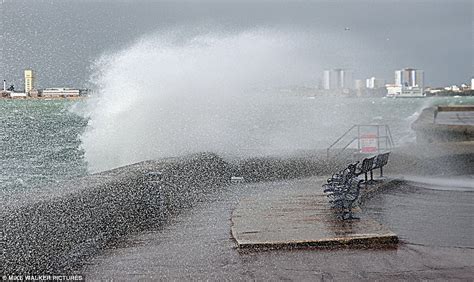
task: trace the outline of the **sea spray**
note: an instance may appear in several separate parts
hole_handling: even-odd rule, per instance
[[[96,88],[95,96],[87,101],[85,114],[89,119],[88,127],[81,138],[82,144],[90,170],[97,171],[143,160],[184,154],[202,151],[211,151],[223,154],[244,154],[249,151],[263,151],[273,146],[273,142],[286,142],[277,136],[281,129],[278,123],[291,113],[273,108],[270,96],[264,93],[268,88],[288,85],[306,81],[315,81],[315,74],[320,71],[317,63],[306,58],[309,46],[301,34],[292,35],[262,29],[234,34],[208,34],[192,36],[184,39],[174,33],[153,35],[142,39],[130,47],[120,52],[102,57],[97,63],[93,81]],[[295,132],[290,131],[287,136],[294,136]]]
[[[405,134],[399,138],[398,146],[399,145],[408,145],[412,144],[416,142],[416,134],[412,129],[411,131],[411,126],[418,118],[423,110],[424,109],[431,106],[434,102],[433,100],[423,100],[420,104],[416,99],[410,102],[413,104],[418,102],[419,104],[415,112],[407,117],[403,119],[402,123],[403,125],[406,129],[404,132]]]
[[[401,136],[411,135],[410,122],[403,120],[419,107],[419,101],[407,103],[398,99],[380,99],[375,97],[355,99],[335,96],[319,96],[314,99],[306,99],[313,96],[323,69],[337,66],[350,68],[362,64],[353,59],[360,50],[349,48],[350,37],[343,38],[326,34],[285,31],[261,28],[237,33],[210,32],[204,33],[200,30],[193,34],[181,30],[159,33],[146,36],[119,52],[106,54],[95,63],[91,81],[94,86],[94,96],[86,101],[84,108],[79,112],[88,118],[88,125],[81,137],[82,148],[90,171],[100,171],[140,161],[206,151],[216,153],[224,157],[248,157],[279,154],[301,150],[325,149],[355,123],[370,123],[389,124],[396,143]]]

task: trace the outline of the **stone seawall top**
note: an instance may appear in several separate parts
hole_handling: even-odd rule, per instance
[[[474,111],[474,105],[439,105],[441,106],[437,106],[437,111],[440,112],[445,111],[443,112],[450,111]]]

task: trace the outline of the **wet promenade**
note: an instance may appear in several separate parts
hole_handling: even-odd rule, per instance
[[[325,183],[324,178],[317,179],[311,178],[304,182],[300,181],[298,189],[287,189],[283,188],[276,191],[270,191],[257,198],[251,196],[240,201],[238,205],[232,214],[232,235],[236,240],[239,248],[282,248],[311,246],[316,247],[333,247],[338,246],[365,247],[369,246],[374,247],[389,244],[395,244],[399,241],[397,235],[381,224],[367,216],[360,217],[360,219],[342,221],[338,219],[337,215],[331,207],[325,194],[318,189]],[[380,181],[369,187],[374,190],[385,184],[386,181]]]
[[[297,280],[334,279],[457,279],[470,280],[474,275],[474,249],[472,213],[474,209],[473,191],[435,190],[406,185],[378,194],[364,204],[360,215],[373,218],[400,236],[401,241],[397,248],[377,249],[338,249],[324,250],[311,248],[287,250],[248,251],[239,250],[231,234],[231,215],[241,200],[250,197],[256,200],[264,200],[274,193],[291,193],[303,187],[307,189],[321,189],[316,183],[317,179],[309,178],[298,180],[229,186],[192,209],[185,211],[159,230],[128,237],[114,248],[107,250],[88,264],[83,271],[88,279],[108,278],[131,279],[188,279],[209,280],[240,279],[277,280],[288,279]]]

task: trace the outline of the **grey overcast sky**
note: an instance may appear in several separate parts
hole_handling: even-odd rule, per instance
[[[148,34],[178,27],[185,31],[200,26],[225,32],[233,33],[261,27],[283,30],[304,31],[310,36],[326,35],[320,38],[321,49],[315,49],[315,58],[324,53],[326,60],[314,60],[320,69],[340,67],[349,67],[353,69],[355,78],[374,76],[384,78],[389,82],[393,80],[393,70],[405,67],[425,69],[426,84],[436,86],[468,82],[474,73],[473,6],[473,0],[376,0],[318,1],[126,1],[16,0],[2,0],[0,4],[0,78],[18,85],[22,85],[22,70],[30,67],[37,71],[39,87],[67,86],[85,87],[91,73],[91,64],[104,53],[123,49],[139,38]],[[351,53],[351,62],[341,61],[341,53]]]

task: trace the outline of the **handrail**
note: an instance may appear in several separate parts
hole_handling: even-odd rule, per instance
[[[385,149],[393,147],[395,146],[393,139],[389,126],[386,124],[355,124],[347,130],[335,141],[327,148],[327,158],[331,157],[330,156],[330,150],[339,143],[345,137],[349,134],[357,127],[357,136],[352,138],[352,140],[339,150],[336,154],[336,156],[340,154],[345,150],[356,140],[361,140],[360,131],[362,127],[377,127],[377,147],[380,152],[380,139],[385,140]],[[380,132],[380,128],[385,129],[385,135],[380,135],[384,131]],[[360,143],[358,147],[360,150]]]
[[[356,140],[358,140],[357,136],[356,138],[355,136],[350,142],[346,144],[347,145],[343,147],[339,152],[339,153],[336,154],[336,156],[343,152],[348,147]]]
[[[386,126],[386,130],[388,133],[390,137],[389,140],[390,145],[391,143],[391,147],[394,147],[395,145],[394,141],[393,140],[392,133],[391,135],[390,127],[388,125],[384,125]]]
[[[344,137],[353,129],[358,125],[354,125],[350,128],[341,136],[333,143],[327,148],[327,154],[329,158],[329,150],[335,145]]]

